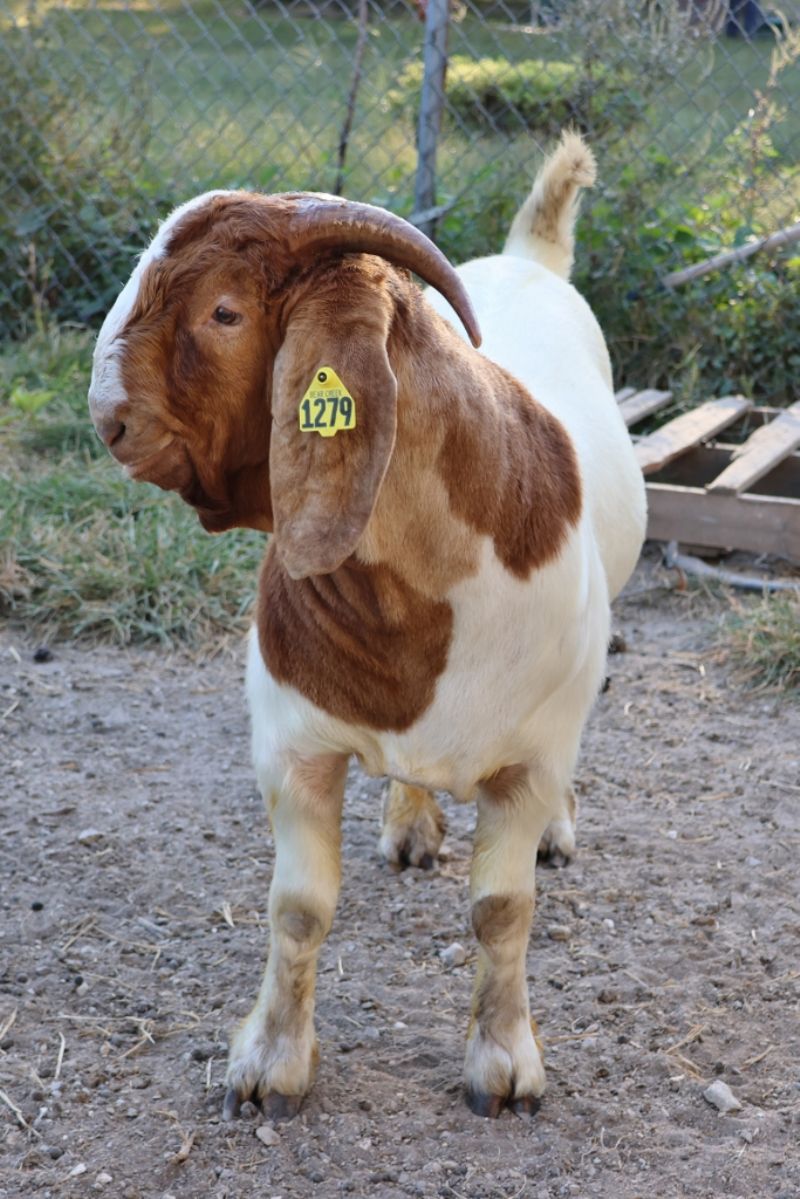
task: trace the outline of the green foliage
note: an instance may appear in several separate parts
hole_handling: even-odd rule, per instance
[[[791,400],[800,368],[800,297],[798,261],[783,255],[757,255],[740,264],[724,268],[674,290],[665,289],[659,281],[678,266],[706,260],[717,252],[770,232],[770,208],[753,203],[749,213],[731,198],[745,194],[744,182],[731,188],[732,176],[742,165],[736,135],[726,143],[720,158],[698,171],[653,152],[619,170],[618,182],[588,207],[580,222],[576,282],[593,307],[611,345],[618,379],[672,387],[687,400],[733,390],[758,390],[759,398],[781,404]],[[694,195],[703,196],[699,203],[667,199],[672,195]]]
[[[5,202],[0,210],[0,262],[4,263],[4,284],[0,292],[0,327],[19,335],[43,324],[48,317],[89,322],[103,314],[115,296],[121,279],[129,273],[131,261],[152,232],[154,208],[168,206],[167,199],[137,176],[148,127],[145,95],[141,84],[133,80],[125,107],[103,119],[91,101],[86,77],[71,80],[68,88],[49,65],[59,61],[58,45],[42,27],[26,25],[4,30],[0,59],[0,177]]]
[[[518,132],[522,126],[534,130],[543,137],[554,137],[568,124],[600,136],[609,129],[624,130],[639,118],[644,98],[631,69],[621,67],[607,68],[597,63],[588,71],[582,62],[528,59],[514,63],[498,58],[471,59],[456,55],[449,60],[446,78],[446,91],[451,122],[469,134],[476,127],[491,131]],[[414,62],[400,76],[390,101],[395,108],[416,111],[422,79],[422,63]]]
[[[245,626],[264,543],[263,535],[239,531],[211,537],[202,530],[193,512],[176,497],[127,480],[93,433],[86,405],[90,352],[87,334],[50,328],[26,341],[9,344],[0,358],[0,614],[44,636],[84,636],[125,643],[136,641],[197,644]]]
[[[763,597],[758,603],[750,605],[736,601],[733,614],[727,622],[725,639],[733,659],[738,665],[744,679],[755,689],[779,689],[800,699],[800,598],[781,593]]]

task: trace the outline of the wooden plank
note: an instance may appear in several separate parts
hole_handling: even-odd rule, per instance
[[[800,445],[800,402],[796,402],[773,421],[756,430],[735,452],[731,464],[707,486],[709,491],[739,493],[748,489],[758,480],[769,472]]]
[[[697,408],[680,416],[638,441],[635,447],[636,456],[644,475],[656,472],[686,450],[712,437],[733,423],[753,406],[752,401],[743,396],[738,395],[705,402]]]
[[[626,386],[615,393],[615,398],[620,405],[625,400],[637,393],[637,389],[631,386]]]
[[[672,392],[649,389],[638,392],[635,392],[619,401],[619,406],[626,424],[629,428],[668,405],[672,398]]]
[[[695,545],[775,554],[800,564],[800,501],[778,497],[711,493],[695,488],[648,482],[648,537],[655,540],[669,541],[674,540]]]
[[[694,487],[708,487],[731,463],[736,446],[716,442],[711,446],[703,445],[690,449],[667,465],[662,471],[648,477],[648,481]],[[800,499],[800,454],[792,453],[778,463],[764,476],[750,485],[747,490],[753,493]]]

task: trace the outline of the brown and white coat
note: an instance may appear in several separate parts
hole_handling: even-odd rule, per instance
[[[347,761],[355,753],[367,771],[391,777],[380,848],[388,859],[429,865],[441,843],[444,822],[430,792],[441,788],[478,806],[470,889],[479,960],[465,1063],[467,1101],[480,1114],[536,1110],[545,1077],[529,1014],[525,967],[538,846],[571,854],[575,811],[571,783],[581,731],[603,674],[611,600],[634,567],[644,529],[643,485],[614,399],[604,339],[587,305],[568,283],[576,193],[594,175],[591,155],[575,135],[565,135],[514,222],[505,252],[452,270],[431,259],[336,238],[305,244],[298,230],[334,200],[211,192],[180,208],[162,225],[99,335],[90,400],[98,431],[131,475],[180,492],[212,532],[243,524],[273,533],[262,569],[247,675],[255,768],[276,837],[276,863],[270,894],[271,948],[258,1002],[232,1038],[226,1114],[253,1095],[274,1115],[292,1115],[311,1084],[316,1057],[313,1011],[316,957],[333,918],[340,878],[340,821]],[[356,403],[356,425],[329,438],[302,431],[297,412],[306,389],[323,366],[335,370]],[[483,353],[465,344],[449,299],[477,342],[472,302],[483,333]],[[397,263],[411,265],[447,295],[420,293]]]

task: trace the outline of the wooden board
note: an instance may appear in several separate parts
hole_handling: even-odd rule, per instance
[[[800,444],[800,402],[797,402],[754,432],[743,445],[736,449],[731,463],[718,477],[708,484],[708,492],[741,493],[749,488],[795,450]]]
[[[626,424],[629,428],[668,405],[672,399],[672,392],[650,389],[637,392],[632,389],[624,389],[633,393],[620,399],[620,393],[617,397],[620,409]]]
[[[737,446],[717,442],[712,445],[702,445],[689,450],[675,459],[662,470],[648,477],[648,482],[655,482],[710,489],[710,484],[730,466]],[[800,499],[800,454],[791,453],[774,465],[768,473],[748,486],[747,493],[771,495],[778,497]]]
[[[770,553],[800,562],[800,500],[777,497],[711,493],[701,488],[648,482],[648,538],[664,541],[677,540],[694,545],[744,550],[759,553]]]
[[[636,394],[637,389],[631,386],[626,386],[615,393],[615,398],[620,404],[626,399]]]
[[[709,401],[669,422],[654,432],[640,439],[635,446],[636,457],[645,475],[655,473],[688,449],[713,437],[738,419],[753,406],[752,401],[742,396],[731,396]]]

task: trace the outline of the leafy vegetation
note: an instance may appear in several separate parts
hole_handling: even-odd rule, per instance
[[[565,126],[572,125],[600,137],[613,128],[618,130],[630,127],[640,115],[645,99],[631,69],[604,67],[597,64],[588,74],[578,62],[532,58],[515,63],[499,58],[473,59],[454,55],[447,65],[446,88],[451,125],[469,135],[476,126],[497,132],[516,132],[526,127],[544,139],[556,137]],[[422,63],[413,62],[402,73],[391,96],[393,107],[415,112],[423,76]]]

